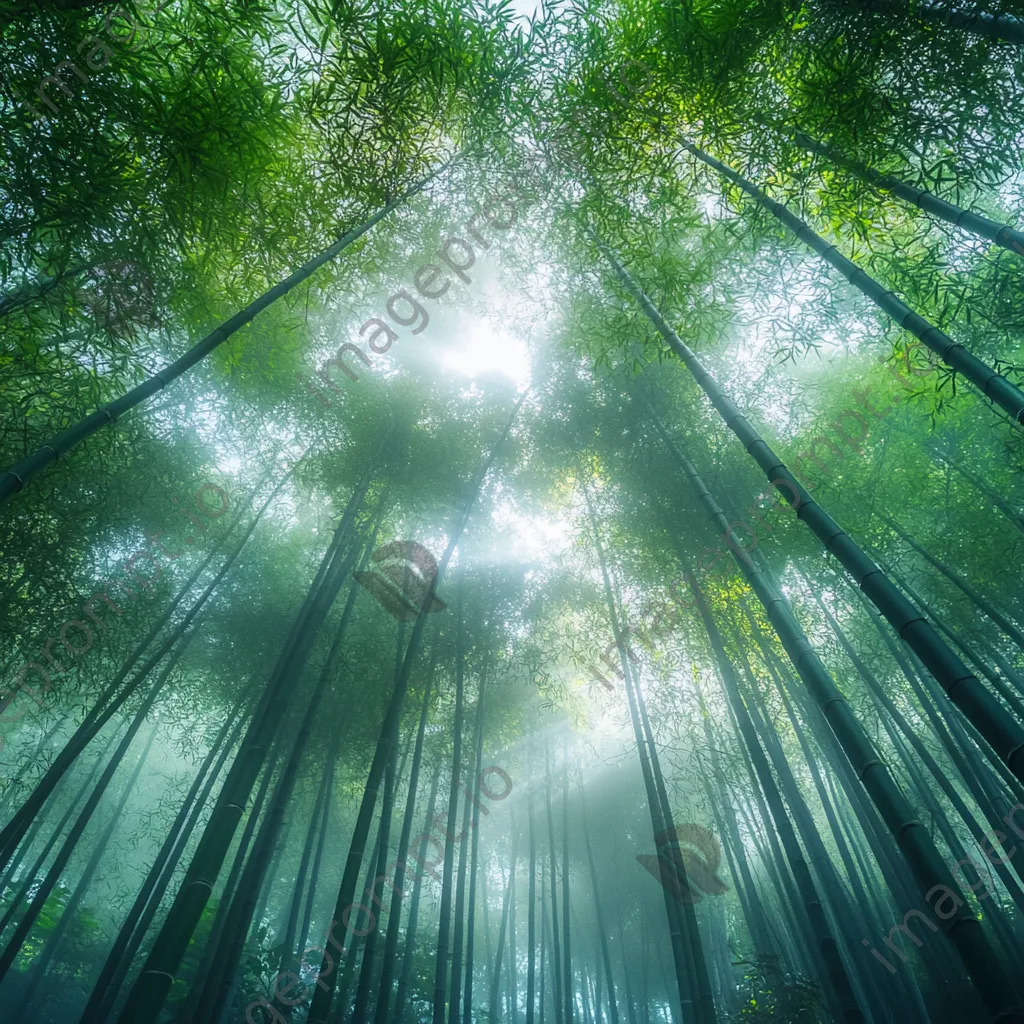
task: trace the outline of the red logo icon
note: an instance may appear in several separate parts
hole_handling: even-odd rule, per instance
[[[431,593],[437,574],[437,564],[432,554],[419,542],[395,540],[377,550],[370,559],[378,564],[373,571],[357,572],[355,578],[390,614],[400,621],[406,622],[414,620],[424,608],[431,614],[445,610],[446,604]]]
[[[678,902],[693,904],[700,902],[703,897],[701,892],[712,895],[720,895],[727,891],[727,886],[717,875],[721,857],[720,843],[715,835],[702,826],[692,823],[685,823],[655,836],[657,856],[638,854],[636,859]],[[699,853],[683,847],[684,843],[694,846]]]

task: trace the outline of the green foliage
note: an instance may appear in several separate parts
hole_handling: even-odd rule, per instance
[[[821,1010],[821,993],[818,986],[799,976],[786,975],[776,956],[764,955],[753,961],[739,961],[737,965],[745,967],[741,987],[742,999],[740,1009],[726,1019],[747,1024],[810,1024],[817,1019]]]
[[[971,851],[1022,794],[1017,780],[955,720],[949,700],[886,634],[804,524],[766,490],[766,480],[592,243],[595,230],[752,424],[856,542],[917,594],[1006,716],[1024,713],[1024,653],[1011,630],[1021,629],[1022,431],[823,263],[769,211],[679,148],[680,138],[698,144],[797,214],[866,273],[1019,387],[1024,381],[1021,257],[873,186],[851,161],[1009,225],[1020,208],[1024,95],[1019,45],[940,23],[919,4],[817,0],[573,0],[525,13],[509,0],[175,0],[158,8],[130,2],[108,30],[111,4],[2,1],[0,132],[5,141],[0,188],[0,457],[10,465],[155,373],[352,228],[434,172],[431,184],[141,407],[70,450],[1,509],[2,821],[12,820],[154,624],[166,638],[198,599],[273,487],[298,464],[201,612],[152,710],[159,737],[67,931],[61,917],[108,822],[102,803],[1,981],[33,1021],[74,1021],[231,707],[254,713],[349,501],[369,475],[344,553],[414,538],[437,558],[468,507],[473,511],[414,663],[401,734],[402,765],[391,845],[397,844],[415,719],[433,666],[423,769],[412,829],[422,829],[435,779],[441,807],[451,780],[456,681],[466,685],[466,723],[483,701],[483,763],[507,769],[515,790],[482,823],[473,1012],[483,1021],[496,982],[504,1020],[514,978],[522,1014],[529,960],[526,855],[532,799],[544,914],[550,914],[551,861],[542,810],[548,758],[570,779],[567,865],[578,998],[593,1002],[612,971],[621,1020],[676,1007],[678,987],[660,891],[636,862],[649,849],[652,821],[625,689],[626,668],[639,680],[675,821],[709,827],[733,856],[727,888],[693,911],[714,976],[718,1020],[800,1024],[835,1013],[805,956],[804,907],[790,903],[787,864],[702,621],[679,594],[683,567],[693,565],[776,771],[848,966],[874,1013],[981,1019],[984,1007],[929,940],[913,957],[917,989],[892,980],[858,941],[900,919],[911,896],[890,843],[720,534],[686,482],[670,445],[682,447],[786,602],[949,865]],[[311,916],[308,944],[323,943],[381,725],[410,636],[365,588],[347,578],[276,713],[280,745],[258,752],[275,791],[350,597],[352,612],[275,841],[224,1019],[242,1020],[248,998],[272,997],[294,903]],[[29,909],[31,863],[66,837],[85,793],[164,659],[83,751],[40,813],[3,897]],[[221,890],[253,804],[249,791],[210,900],[188,939],[161,1021],[184,1014],[204,977]],[[410,952],[409,1020],[427,1020],[433,1003],[440,887],[426,877],[415,936],[403,915],[399,958]],[[129,988],[159,934],[241,742],[237,736],[125,974]],[[1016,862],[975,902],[997,963],[1010,951],[1024,901]],[[518,851],[516,952],[492,974],[511,851]],[[474,253],[430,299],[416,276],[456,236]],[[478,494],[471,485],[529,378],[529,395]],[[193,495],[205,484],[230,495],[230,515],[199,522]],[[387,318],[398,338],[385,353],[368,348],[370,318]],[[80,621],[93,631],[88,652],[62,646],[62,627]],[[324,839],[311,905],[298,865]],[[430,323],[412,334],[400,290],[422,302]],[[44,692],[14,691],[29,664],[49,674]],[[834,148],[839,162],[797,145],[794,129]],[[957,576],[1006,617],[1008,633],[956,582]],[[545,1000],[553,999],[551,937],[545,932]],[[326,832],[312,813],[328,772]],[[175,605],[177,591],[212,550],[211,564]],[[825,611],[837,620],[864,669],[853,665]],[[581,789],[587,795],[592,850],[582,840]],[[87,601],[104,590],[115,605],[87,615]],[[616,651],[612,617],[626,630],[631,651]],[[560,777],[550,781],[559,843]]]

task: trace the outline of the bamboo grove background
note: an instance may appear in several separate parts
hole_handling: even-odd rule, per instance
[[[1024,1020],[1024,487],[1023,230],[1024,10],[1013,2],[636,0],[530,6],[485,2],[0,0],[0,390],[0,704],[0,1002],[3,1019],[49,1023],[570,1024]],[[436,567],[421,576],[399,557],[405,540],[421,544]],[[389,579],[417,597],[399,616],[378,599]]]

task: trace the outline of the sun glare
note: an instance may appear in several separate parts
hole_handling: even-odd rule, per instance
[[[441,362],[444,372],[472,378],[493,374],[500,374],[512,380],[520,391],[529,382],[530,372],[529,354],[526,344],[485,321],[476,321],[463,336],[464,340],[453,344],[444,354]]]

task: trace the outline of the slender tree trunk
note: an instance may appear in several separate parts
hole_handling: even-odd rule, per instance
[[[42,950],[32,965],[32,978],[19,1000],[18,1019],[28,1019],[26,1012],[35,992],[55,954],[60,943],[74,919],[124,812],[127,803],[147,761],[157,734],[157,725],[153,724],[149,736],[130,776],[126,782],[108,822],[99,836],[93,841],[93,849],[70,899],[63,909],[59,921],[47,938]]]
[[[739,834],[735,809],[728,794],[708,720],[704,717],[703,724],[716,782],[717,794],[712,789],[710,779],[704,778],[706,793],[718,834],[728,840],[723,844],[733,881],[740,899],[749,934],[756,954],[760,956],[774,953],[774,946],[769,935],[768,921],[751,873],[744,845]]]
[[[995,690],[1018,716],[1024,717],[1024,707],[1019,696],[1012,690],[962,636],[947,625],[936,611],[920,597],[914,589],[898,574],[890,569],[890,573],[903,590],[920,606],[922,611],[934,622],[937,629],[950,639],[953,644],[961,650],[966,658],[975,664],[992,685]],[[989,745],[982,741],[982,745],[994,768],[1004,779],[1008,788],[1020,799],[1024,800],[1024,787],[1012,775],[994,752],[990,753]]]
[[[920,903],[918,882],[909,865],[905,853],[897,844],[889,828],[852,767],[849,759],[845,757],[818,705],[813,701],[801,699],[799,706],[806,719],[815,723],[815,734],[828,750],[829,763],[837,770],[846,796],[854,810],[862,832],[891,897],[888,908],[897,920],[910,908]],[[961,977],[959,967],[946,944],[926,944],[918,951],[936,984],[934,994],[940,1005],[960,1003],[962,990],[954,990],[950,985],[950,979]],[[910,971],[911,997],[919,1002],[922,1015],[928,1017],[915,975]],[[792,696],[797,697],[797,690],[789,690]],[[777,671],[783,671],[778,663]],[[980,1011],[975,1007],[975,1015]]]
[[[424,874],[421,870],[416,876],[410,907],[410,914],[404,943],[402,965],[396,997],[395,1010],[391,1019],[397,1024],[405,1019],[405,1011],[408,995],[412,982],[413,954],[415,949],[421,889]],[[428,801],[428,809],[423,838],[418,849],[418,858],[421,865],[425,863],[430,830],[436,820],[437,795],[440,781],[440,772],[435,772]]]
[[[169,831],[121,927],[93,988],[79,1024],[101,1024],[117,994],[124,976],[127,972],[179,858],[210,792],[245,722],[245,716],[241,713],[242,697],[227,717],[201,765]],[[146,916],[146,910],[151,904],[153,910]],[[165,876],[163,887],[158,883]]]
[[[517,859],[518,836],[513,832],[510,868],[502,905],[502,913],[499,928],[498,941],[490,992],[489,1007],[491,1021],[499,1021],[499,1002],[500,978],[506,941],[506,934],[511,932],[510,923],[510,915],[514,878]]]
[[[316,793],[297,872],[287,916],[280,966],[281,972],[296,954],[301,955],[302,945],[296,950],[296,939],[303,900],[308,886],[309,872],[319,832],[325,804],[328,798],[330,772],[325,765]],[[327,758],[328,763],[332,762],[340,746],[342,730],[337,730]]]
[[[261,825],[233,901],[220,946],[215,955],[215,964],[206,982],[201,1011],[196,1016],[194,1024],[212,1024],[218,1020],[227,1005],[252,920],[258,909],[257,897],[275,872],[267,870],[272,856],[280,857],[285,845],[280,839],[286,810],[291,801],[295,784],[324,696],[336,677],[343,644],[359,591],[358,583],[353,579],[335,636],[291,748],[288,760],[282,772],[264,820]],[[379,515],[362,549],[360,569],[367,565],[376,540],[380,519]],[[286,935],[284,950],[289,950],[295,937]]]
[[[509,955],[507,992],[508,1000],[508,1018],[511,1024],[516,1024],[519,1018],[518,983],[518,966],[516,913],[517,891],[515,871],[511,876],[511,897],[509,923]],[[513,818],[513,831],[515,826]]]
[[[627,700],[647,796],[658,859],[669,863],[680,881],[684,891],[688,884],[685,866],[677,850],[668,845],[676,840],[669,833],[661,797],[656,783],[650,756],[650,747],[644,736],[637,696],[639,687],[633,687],[626,643],[619,622],[609,575],[589,493],[584,485],[584,493],[601,570],[605,596],[621,667],[620,674],[624,677]],[[667,887],[662,886],[683,1019],[693,1018],[699,1024],[714,1021],[713,1007],[709,1018],[700,998],[701,991],[709,988],[705,968],[703,985],[698,979],[698,963],[703,963],[703,952],[699,949],[700,937],[691,926],[693,915],[692,903],[684,905],[682,914]]]
[[[786,499],[830,553],[834,554],[902,638],[921,659],[949,697],[982,734],[1019,779],[1024,779],[1024,729],[982,685],[911,603],[869,557],[810,496],[707,373],[690,349],[678,338],[603,243],[598,242],[625,285],[635,295],[664,338],[691,371],[700,386],[775,488],[784,483],[789,493]],[[680,454],[651,407],[652,423],[677,459]],[[739,567],[746,573],[750,559],[742,542],[737,547],[743,554]],[[731,538],[733,530],[723,515],[724,537]]]
[[[882,622],[877,612],[858,592],[854,591],[861,600],[878,632],[904,677],[908,681],[937,736],[992,829],[997,832],[1001,831],[1002,817],[985,789],[988,768],[982,767],[982,778],[978,778],[967,758],[971,753],[960,748],[948,729],[955,729],[956,718],[949,710],[944,701],[933,703],[922,680],[928,681],[926,674],[920,677]]]
[[[109,738],[93,764],[80,787],[76,790],[61,818],[24,877],[17,893],[12,897],[11,902],[0,923],[0,934],[5,932],[10,922],[22,906],[29,892],[34,888],[37,878],[51,851],[63,834],[64,829],[71,817],[78,809],[86,793],[92,789],[94,781],[99,773],[118,736],[118,729]],[[31,837],[27,837],[22,851],[26,854],[31,844]],[[41,818],[38,825],[44,824],[45,818]],[[12,884],[14,879],[12,875],[7,884]]]
[[[329,823],[332,798],[334,791],[333,786],[338,753],[345,733],[339,730],[329,755],[326,773],[326,798],[323,805],[316,848],[309,877],[309,882],[305,908],[295,947],[295,955],[301,959],[304,957],[315,906],[315,900]]]
[[[385,775],[381,817],[381,829],[376,874],[369,887],[369,893],[376,893],[376,878],[384,879],[388,875],[386,870],[395,797],[398,748],[397,743],[392,746],[391,757]],[[384,914],[384,906],[380,904],[377,913],[377,925],[364,940],[363,956],[352,1016],[352,1024],[365,1024],[368,1016],[370,995],[373,980],[377,945],[381,933],[380,920]],[[342,1020],[345,1013],[342,1008]]]
[[[534,1024],[535,1019],[536,985],[536,966],[535,962],[536,928],[535,922],[537,897],[536,890],[537,853],[536,848],[536,833],[534,803],[534,787],[530,786],[528,797],[529,869],[528,894],[527,953],[527,971],[526,1024]]]
[[[877,905],[869,896],[863,886],[819,770],[818,761],[810,747],[784,685],[770,663],[766,661],[767,665],[808,765],[837,849],[843,862],[853,895],[852,907],[856,912],[858,926],[864,931],[870,931],[878,926],[877,918],[872,918],[871,909]],[[872,989],[874,994],[873,1011],[876,1017],[884,1017],[884,1010],[907,1002],[902,986],[888,984],[888,995],[883,994],[875,984],[876,978],[873,972],[863,972],[862,976]],[[848,943],[851,938],[852,921],[846,929]],[[912,1014],[915,1008],[905,1004],[905,1009]],[[884,978],[885,983],[892,978]],[[851,949],[857,947],[851,943]]]
[[[539,895],[541,908],[538,983],[539,1001],[538,1020],[541,1024],[545,1024],[546,986],[545,982],[547,971],[547,945],[550,932],[547,907],[548,907],[545,891],[545,882],[547,875],[547,868],[542,857],[541,862],[540,895]]]
[[[903,530],[894,520],[875,510],[876,515],[920,555],[960,590],[966,596],[1014,642],[1020,650],[1024,652],[1024,633],[997,610],[995,606],[969,584],[961,575],[934,556]]]
[[[472,841],[469,896],[469,911],[467,923],[465,977],[464,984],[462,1024],[472,1024],[472,1009],[476,906],[476,890],[478,877],[480,804],[474,800],[472,815]],[[473,777],[474,783],[481,778],[482,763],[484,693],[486,678],[486,664],[480,675],[478,687],[475,729],[475,765]],[[486,891],[484,890],[482,903],[486,910]],[[487,926],[485,916],[485,931]]]
[[[492,938],[490,916],[490,891],[488,886],[486,865],[488,861],[486,858],[480,876],[484,942],[484,962],[488,965],[494,962],[492,958]]]
[[[564,1007],[562,962],[558,931],[559,927],[559,919],[557,895],[557,861],[551,801],[550,742],[545,743],[545,796],[546,818],[548,828],[552,925],[552,992],[555,1011],[555,1024],[562,1024]]]
[[[581,783],[580,788],[580,802],[584,841],[590,875],[603,966],[606,976],[609,993],[609,1001],[611,1024],[619,1024],[619,1018],[608,939],[608,931],[605,923],[599,885],[590,837],[585,805],[585,790]],[[571,1014],[575,1000],[570,982],[566,1003],[567,1014]],[[631,999],[627,984],[627,1003]],[[621,942],[621,919],[620,921],[620,944]]]
[[[778,911],[785,920],[784,935],[789,939],[792,949],[792,961],[795,967],[808,977],[814,976],[818,968],[819,962],[814,953],[814,940],[805,914],[801,914],[799,901],[791,874],[778,846],[778,840],[773,829],[766,823],[771,821],[766,807],[762,810],[760,820],[768,841],[767,845],[762,837],[751,806],[740,801],[737,806],[762,866],[774,890]],[[745,762],[750,758],[739,743]],[[759,808],[764,801],[758,786]],[[749,774],[753,777],[753,766],[748,765]],[[738,737],[738,727],[734,725],[734,731]]]
[[[680,145],[701,161],[735,184],[792,231],[798,238],[817,253],[903,329],[912,334],[950,367],[972,383],[987,397],[1006,411],[1014,422],[1024,422],[1024,393],[1005,377],[976,357],[938,328],[912,310],[879,282],[873,279],[785,207],[728,166],[686,140],[678,139]],[[773,468],[782,466],[778,459],[774,459]]]
[[[982,494],[1020,531],[1024,533],[1024,516],[1007,501],[1004,496],[997,491],[984,480],[957,460],[942,453],[940,449],[932,445],[924,445],[925,449],[935,458],[963,477]]]
[[[42,882],[36,887],[31,904],[16,928],[8,944],[0,956],[0,979],[4,978],[11,967],[50,895],[57,884],[71,856],[123,759],[187,646],[186,638],[154,684],[136,714],[89,797]]]
[[[149,1024],[158,1017],[193,932],[202,915],[258,775],[280,725],[294,683],[304,666],[316,637],[357,553],[356,549],[341,557],[340,546],[371,482],[372,471],[379,455],[374,453],[341,521],[315,580],[318,584],[309,594],[268,683],[261,702],[208,821],[181,886],[140,974],[118,1019],[118,1024]]]
[[[390,884],[393,895],[390,906],[378,998],[375,1016],[375,1024],[389,1024],[392,988],[397,959],[402,903],[404,896],[405,868],[415,814],[425,735],[430,709],[430,699],[439,646],[435,642],[424,686],[423,700],[410,773],[404,817],[396,856],[394,876]],[[407,934],[407,942],[412,941],[412,936]],[[433,799],[431,799],[431,814],[433,811]]]
[[[726,652],[723,640],[709,608],[703,591],[698,588],[690,567],[684,564],[685,575],[692,581],[699,612],[717,664],[719,677],[737,720],[742,738],[753,763],[792,871],[832,988],[837,996],[836,1014],[852,1024],[859,1024],[864,1018],[854,993],[854,988],[828,923],[821,900],[774,778],[741,694],[738,676]],[[790,786],[789,803],[795,816],[795,786]]]
[[[569,763],[567,739],[563,738],[562,801],[562,901],[563,923],[563,989],[565,1001],[565,1009],[564,1018],[565,1024],[573,1024],[573,977],[570,950],[570,924],[569,837],[568,784]],[[609,975],[610,1001],[613,1007],[613,1024],[618,1024],[614,989]],[[607,935],[602,931],[602,952],[607,953]]]
[[[464,708],[464,602],[465,598],[464,571],[460,569],[457,587],[458,598],[455,661],[456,695],[454,717],[450,789],[445,819],[449,833],[444,852],[441,899],[435,961],[432,1019],[434,1024],[445,1024],[446,992],[449,970],[449,949],[452,914],[452,897],[454,866],[454,840],[451,838],[458,823],[459,792],[462,781],[462,739]]]
[[[330,1018],[330,1024],[343,1024],[349,1011],[349,997],[362,945],[368,932],[364,929],[360,929],[364,934],[355,934],[360,916],[366,912],[356,902],[350,912],[349,924],[344,936],[348,943],[346,960],[338,989],[338,996],[335,1007]],[[376,871],[376,866],[379,858],[384,820],[382,815],[377,822],[376,839],[368,860],[365,874],[363,892],[369,890]],[[375,927],[375,918],[371,925],[368,919],[367,928]],[[385,769],[385,778],[382,782],[386,781],[387,769]],[[362,904],[368,910],[370,905]]]
[[[293,741],[287,761],[284,766],[240,880],[210,974],[206,981],[200,1011],[196,1014],[194,1024],[212,1024],[218,1020],[226,1006],[241,957],[270,861],[281,835],[286,811],[291,801],[296,780],[319,712],[328,688],[336,676],[343,643],[358,593],[358,584],[353,580],[336,634]],[[364,548],[362,564],[366,564],[376,536],[374,529]]]
[[[459,1024],[461,1016],[462,968],[466,906],[467,869],[470,844],[463,840],[460,851],[457,875],[449,988],[449,1024]],[[464,783],[460,786],[464,792],[462,819],[463,835],[467,835],[471,827],[474,812],[470,805],[470,787]],[[475,730],[471,751],[475,761],[477,748]]]
[[[191,983],[186,1003],[178,1019],[184,1024],[192,1024],[205,990],[205,983],[214,964],[215,955],[227,922],[234,893],[240,876],[275,773],[276,764],[280,755],[280,749],[276,746],[271,751],[263,770],[263,774],[220,897],[209,936]]]
[[[986,834],[948,778],[948,774],[940,767],[919,737],[854,650],[844,632],[816,592],[813,596],[844,651],[853,664],[875,700],[907,740],[938,786],[982,848],[986,841]],[[991,862],[1007,889],[1008,893],[1020,911],[1024,914],[1024,891],[1002,861],[1002,857]],[[927,800],[930,795],[926,786],[921,795]]]
[[[746,826],[776,892],[780,907],[787,920],[788,934],[796,945],[799,953],[798,961],[808,976],[816,974],[819,963],[815,953],[815,940],[810,928],[810,923],[802,909],[793,878],[779,843],[776,832],[771,826],[771,817],[749,754],[744,744],[737,741],[737,747],[757,810],[757,819],[751,807],[738,800],[736,804],[744,818]],[[716,745],[712,745],[712,765],[717,775],[725,780]],[[731,706],[726,704],[734,735],[739,738],[739,727]],[[762,825],[767,843],[767,850],[755,824],[758,818]],[[730,799],[728,789],[723,794],[723,799]]]
[[[156,621],[97,699],[92,709],[37,784],[34,790],[0,833],[0,869],[6,864],[18,842],[57,784],[79,755],[110,719],[137,690],[207,602],[219,582],[231,567],[272,500],[294,472],[294,466],[266,500],[239,543],[233,549],[213,580],[183,619],[170,632],[151,656],[126,685],[122,686],[149,646],[170,621],[173,613],[209,564],[236,525],[248,504],[241,509],[227,532],[179,589],[166,612]]]
[[[469,490],[470,498],[458,523],[451,532],[448,545],[439,562],[434,579],[415,622],[400,676],[382,727],[359,810],[335,909],[334,920],[338,921],[352,900],[379,785],[389,753],[390,738],[400,717],[402,705],[416,655],[418,651],[433,597],[440,584],[488,473],[499,452],[529,391],[520,398]],[[326,950],[319,975],[327,985],[322,989],[318,987],[314,995],[307,1024],[325,1024],[334,992],[334,977],[330,970],[333,960]],[[142,1021],[126,1021],[118,1024],[146,1024]]]
[[[670,859],[678,878],[686,879],[684,863],[676,839],[675,823],[660,764],[660,759],[652,727],[647,713],[645,700],[638,673],[631,667],[626,682],[627,691],[632,690],[648,749],[648,755],[656,793],[661,805],[661,815],[665,826],[660,852],[662,859]],[[714,1024],[716,1017],[714,1001],[701,934],[697,922],[694,902],[683,901],[680,913],[681,923],[688,936],[687,949],[696,989],[693,995],[705,1021]],[[595,1008],[595,1017],[601,1012]]]

